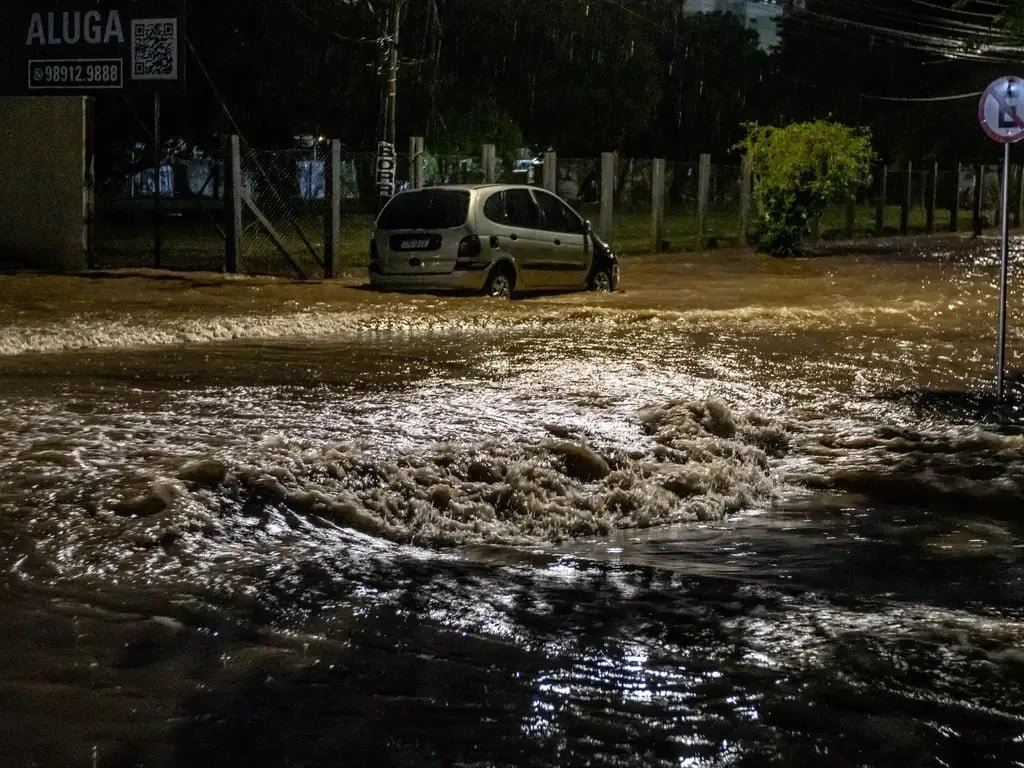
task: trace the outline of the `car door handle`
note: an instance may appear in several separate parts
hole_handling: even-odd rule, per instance
[[[499,248],[499,237],[493,234],[490,238],[490,245],[493,250]]]
[[[554,241],[554,244],[557,245],[561,245],[561,240],[556,238]]]
[[[510,239],[514,241],[518,239],[518,237],[516,233],[513,233],[509,235]]]

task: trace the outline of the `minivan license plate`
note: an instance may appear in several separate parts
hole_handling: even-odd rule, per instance
[[[402,251],[421,251],[436,250],[440,245],[440,237],[437,235],[410,234],[406,235],[393,236],[391,239],[391,246],[393,250]]]

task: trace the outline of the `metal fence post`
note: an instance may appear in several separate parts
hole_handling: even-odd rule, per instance
[[[481,150],[481,154],[483,170],[483,181],[486,183],[494,183],[497,177],[496,160],[496,148],[494,144],[483,144]]]
[[[880,171],[880,187],[876,205],[875,233],[877,237],[884,234],[885,213],[887,192],[887,183],[888,169],[886,165],[882,165]]]
[[[698,193],[697,204],[699,249],[704,249],[708,225],[708,206],[710,182],[711,160],[710,154],[703,153],[699,155],[698,176]]]
[[[598,235],[605,240],[611,240],[613,227],[614,191],[616,160],[616,152],[603,152],[601,156],[601,176],[600,205]]]
[[[557,193],[557,153],[551,150],[543,152],[543,187],[553,193]]]
[[[652,163],[651,202],[651,252],[658,252],[663,250],[664,231],[665,187],[665,158],[655,158]]]
[[[341,235],[341,145],[339,140],[331,140],[329,150],[326,178],[326,195],[327,208],[325,215],[324,278],[333,278],[337,276],[340,253]]]
[[[230,273],[238,273],[241,254],[243,174],[241,164],[240,140],[238,135],[230,135],[226,146],[225,203],[225,234],[226,238],[225,261],[225,270]]]
[[[738,240],[741,246],[746,245],[748,241],[749,226],[751,209],[752,177],[752,161],[749,155],[744,155],[741,164],[741,174],[739,196],[739,207]]]

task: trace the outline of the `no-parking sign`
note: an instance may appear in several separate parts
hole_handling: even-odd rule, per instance
[[[980,99],[978,109],[979,121],[984,132],[995,141],[1002,143],[1011,143],[1024,139],[1024,85],[1024,81],[1014,76],[1004,76],[994,81],[987,86]]]
[[[1003,161],[1002,194],[1000,211],[1001,235],[1000,299],[997,356],[997,401],[1002,402],[1004,379],[1007,313],[1008,247],[1009,153],[1009,145],[1024,138],[1024,118],[1020,113],[1024,108],[1024,81],[1015,76],[1004,76],[993,81],[986,87],[979,102],[978,111],[979,122],[986,135],[1003,145]]]

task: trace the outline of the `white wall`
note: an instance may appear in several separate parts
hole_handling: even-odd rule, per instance
[[[683,7],[684,13],[712,13],[718,11],[726,11],[726,0],[683,0]]]

